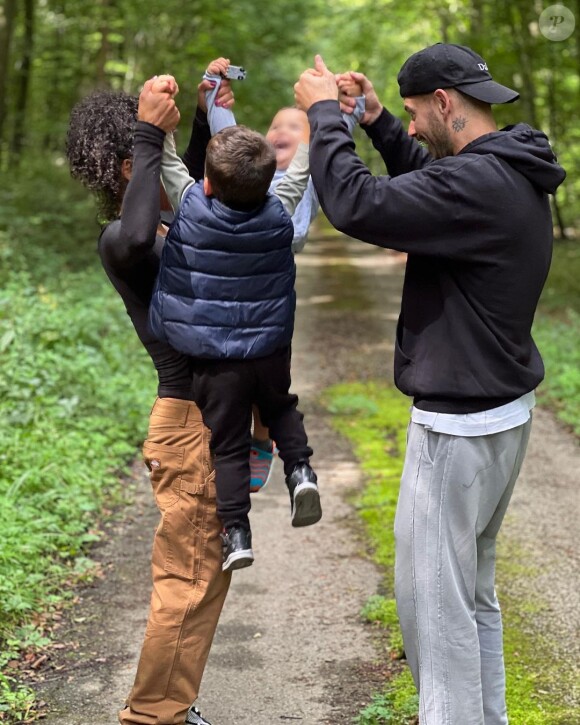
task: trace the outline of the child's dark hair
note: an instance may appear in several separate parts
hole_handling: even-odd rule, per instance
[[[228,207],[239,210],[248,210],[256,207],[264,202],[276,168],[276,154],[272,145],[259,133],[244,126],[231,126],[214,135],[207,146],[206,159],[206,175],[211,184],[213,195]]]
[[[121,172],[123,160],[133,158],[133,140],[138,108],[138,98],[121,92],[103,91],[96,91],[77,103],[71,113],[66,142],[66,153],[72,176],[96,194],[99,208],[99,221],[103,223],[113,220],[119,215],[123,195],[126,184]]]

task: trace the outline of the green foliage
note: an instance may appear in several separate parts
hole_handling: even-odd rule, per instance
[[[65,583],[90,578],[95,564],[83,552],[100,537],[99,525],[103,508],[115,505],[128,494],[118,475],[135,454],[137,445],[144,437],[147,416],[156,388],[153,367],[132,329],[122,303],[103,272],[95,252],[98,229],[94,220],[94,209],[71,191],[65,170],[50,169],[52,184],[44,185],[40,196],[34,178],[0,189],[0,257],[2,261],[0,305],[0,651],[9,652],[9,659],[18,658],[18,652],[44,647],[43,633],[28,625],[39,611],[53,608],[72,594]],[[31,701],[26,689],[15,685],[8,670],[0,681],[0,698],[16,723]],[[31,196],[35,195],[34,214],[28,217]]]
[[[396,602],[394,598],[389,598],[379,595],[372,595],[366,603],[361,612],[361,616],[367,621],[379,626],[387,631],[388,635],[388,646],[391,657],[400,658],[403,654],[404,648],[396,606]]]
[[[335,412],[334,423],[338,430],[352,441],[368,482],[364,491],[355,504],[367,528],[376,560],[390,571],[394,562],[394,544],[393,525],[404,454],[409,405],[409,400],[397,391],[377,383],[339,385],[329,389],[324,398],[327,407]]]
[[[544,360],[546,369],[546,378],[541,388],[542,399],[548,402],[554,409],[561,420],[571,426],[576,434],[580,436],[580,342],[578,332],[580,328],[580,315],[570,309],[561,321],[548,318],[538,318],[535,327],[535,338]]]
[[[411,725],[417,722],[418,696],[410,672],[405,670],[387,687],[384,693],[374,695],[370,704],[365,707],[354,721],[355,725]]]
[[[293,85],[300,72],[313,64],[313,54],[320,51],[333,71],[362,70],[372,79],[384,104],[404,117],[395,76],[408,56],[426,45],[441,41],[468,44],[483,54],[497,80],[520,90],[522,100],[514,106],[495,108],[501,126],[523,120],[548,132],[562,164],[570,174],[558,196],[565,225],[572,226],[580,216],[580,124],[575,113],[580,84],[578,19],[575,33],[565,41],[551,42],[539,32],[540,4],[522,0],[507,3],[496,0],[424,0],[414,3],[396,3],[391,0],[338,0],[330,4],[315,0],[255,0],[251,3],[194,1],[185,4],[172,0],[150,0],[146,6],[136,0],[109,2],[47,0],[34,4],[33,43],[26,37],[23,9],[17,11],[6,71],[0,78],[0,114],[5,100],[6,110],[0,129],[0,156],[5,170],[17,164],[24,170],[28,161],[46,153],[62,153],[68,117],[74,103],[96,87],[110,87],[136,93],[145,79],[159,72],[172,72],[180,82],[179,104],[183,114],[182,128],[187,130],[194,107],[195,90],[202,71],[213,57],[224,55],[249,69],[248,80],[237,84],[236,114],[243,123],[264,130],[277,108],[293,103]],[[362,133],[359,149],[377,171],[382,168]],[[9,154],[16,140],[24,142],[22,155]],[[32,52],[30,76],[25,76],[23,58]],[[28,103],[23,113],[19,100],[23,90]]]
[[[541,400],[550,405],[560,419],[572,428],[576,434],[580,436],[580,336],[578,332],[580,328],[580,246],[575,242],[556,244],[551,269],[541,301],[534,327],[534,337],[544,360],[546,371],[546,377],[540,388]]]
[[[367,475],[367,483],[356,504],[363,519],[375,561],[384,567],[385,587],[390,595],[393,591],[394,538],[392,533],[400,477],[402,470],[409,402],[397,391],[381,383],[356,383],[335,386],[325,391],[323,398],[326,408],[333,413],[333,426],[350,440],[362,468]],[[572,725],[580,722],[580,706],[576,698],[571,669],[565,662],[555,660],[552,647],[545,637],[531,631],[527,623],[528,617],[541,609],[542,603],[509,596],[509,583],[517,578],[531,578],[536,574],[516,564],[523,558],[505,550],[505,543],[501,542],[498,572],[498,587],[502,592],[508,708],[512,725]],[[417,698],[410,674],[407,669],[390,680],[384,693],[376,695],[355,721],[359,725],[391,724],[400,725],[415,722]],[[370,598],[361,612],[364,618],[385,628],[388,633],[388,645],[393,655],[401,651],[402,643],[393,599],[376,595]]]

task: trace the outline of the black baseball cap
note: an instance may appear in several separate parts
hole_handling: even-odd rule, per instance
[[[438,43],[413,54],[403,65],[398,75],[401,97],[408,97],[430,93],[439,88],[454,88],[478,100],[491,104],[511,103],[519,98],[519,93],[494,81],[483,58],[466,46]]]

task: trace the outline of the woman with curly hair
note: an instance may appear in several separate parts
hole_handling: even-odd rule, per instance
[[[144,725],[181,723],[209,725],[192,703],[197,697],[201,678],[230,581],[230,574],[222,571],[221,526],[216,514],[214,474],[209,449],[210,435],[192,398],[190,360],[151,335],[146,321],[166,230],[160,215],[166,200],[160,181],[161,154],[166,131],[174,129],[179,119],[170,85],[158,93],[160,80],[147,81],[139,98],[122,93],[98,91],[79,102],[71,113],[66,149],[72,175],[96,194],[101,232],[97,249],[106,274],[122,298],[136,332],[151,358],[158,374],[158,395],[151,413],[148,436],[143,450],[161,520],[155,535],[152,554],[153,593],[146,631],[133,688],[118,719],[122,725]],[[205,106],[206,81],[201,84],[192,138],[184,158],[194,179],[203,177],[205,149],[210,137]],[[219,100],[226,107],[234,102],[230,86],[226,83]]]

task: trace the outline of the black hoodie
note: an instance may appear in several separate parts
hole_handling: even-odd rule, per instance
[[[357,156],[335,101],[315,103],[308,112],[311,128],[310,162],[313,181],[325,215],[338,230],[363,241],[408,253],[408,257],[395,350],[395,382],[401,391],[413,397],[417,408],[444,413],[471,413],[498,407],[534,389],[544,377],[543,363],[531,336],[533,317],[550,265],[553,237],[551,213],[547,193],[553,193],[565,178],[565,171],[557,164],[546,135],[522,124],[479,137],[455,155],[436,161],[404,132],[401,122],[386,111],[365,130],[387,165],[390,176],[374,177]]]

